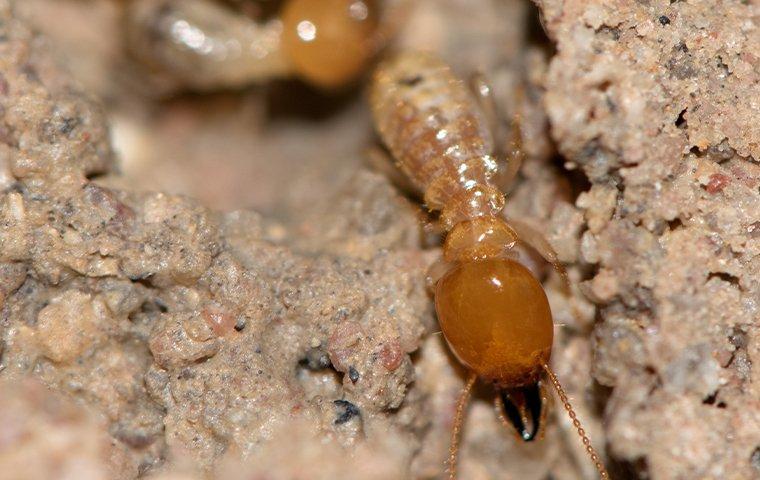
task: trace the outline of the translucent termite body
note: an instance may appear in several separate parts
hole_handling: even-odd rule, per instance
[[[214,0],[134,0],[127,8],[125,19],[127,46],[134,56],[158,72],[171,76],[174,80],[190,88],[201,90],[238,87],[274,79],[294,76],[321,88],[334,89],[351,82],[363,72],[384,40],[384,31],[380,31],[378,10],[373,0],[287,0],[276,17],[259,22]]]
[[[382,65],[375,72],[370,99],[377,129],[401,169],[424,195],[424,201],[430,209],[441,211],[441,223],[447,231],[462,221],[485,217],[494,217],[504,208],[504,197],[491,180],[498,170],[498,165],[491,155],[494,149],[490,131],[472,96],[446,65],[427,55],[400,55]]]
[[[449,463],[450,478],[455,479],[459,432],[470,391],[477,378],[493,384],[497,390],[496,402],[500,418],[516,427],[522,439],[528,441],[535,438],[544,414],[540,385],[545,372],[558,394],[602,478],[608,478],[608,474],[589,441],[549,363],[553,338],[553,321],[547,297],[541,285],[528,269],[517,261],[516,244],[525,240],[564,273],[548,243],[534,232],[507,222],[502,213],[505,203],[500,172],[505,169],[492,156],[494,144],[488,120],[480,103],[466,83],[457,77],[445,63],[432,55],[415,52],[404,52],[386,60],[376,70],[370,88],[370,101],[376,129],[401,170],[420,193],[429,209],[440,212],[440,223],[446,234],[443,250],[443,272],[434,279],[435,307],[442,333],[455,356],[471,373],[457,405]]]

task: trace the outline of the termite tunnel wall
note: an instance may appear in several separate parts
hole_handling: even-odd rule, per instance
[[[253,77],[247,86],[194,91],[212,71],[200,57],[194,85],[140,62],[128,47],[124,26],[133,2],[110,0],[0,0],[0,479],[252,479],[444,479],[455,402],[466,377],[439,334],[425,276],[440,254],[440,237],[417,199],[377,164],[377,143],[366,105],[364,77],[343,91],[325,92],[292,78]],[[518,114],[527,161],[507,199],[507,214],[542,231],[568,269],[574,286],[569,298],[555,274],[537,258],[529,261],[546,288],[556,323],[553,362],[593,443],[606,459],[612,479],[753,478],[760,476],[760,101],[760,10],[756,2],[620,1],[423,0],[394,11],[403,2],[387,0],[389,47],[435,51],[463,77],[481,71],[494,88],[502,138],[509,137],[510,119]],[[596,473],[560,404],[554,400],[542,440],[525,444],[496,418],[491,387],[479,385],[468,411],[461,452],[460,479],[591,479]],[[276,2],[195,0],[182,3],[201,10],[225,8],[228,15],[201,33],[233,37],[254,18],[277,19]],[[244,70],[224,72],[239,80]]]

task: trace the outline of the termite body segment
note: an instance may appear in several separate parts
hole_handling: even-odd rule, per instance
[[[547,372],[602,478],[608,476],[578,421],[549,365],[553,339],[553,321],[547,297],[541,285],[528,269],[518,262],[514,247],[521,239],[501,214],[505,203],[504,195],[494,181],[500,165],[491,157],[494,144],[486,119],[470,90],[441,60],[425,53],[405,52],[387,60],[378,67],[371,84],[370,99],[376,128],[400,168],[422,194],[428,209],[440,211],[440,222],[447,234],[443,249],[446,270],[436,282],[434,291],[436,311],[443,335],[454,354],[471,372],[456,409],[449,463],[450,478],[455,478],[458,438],[465,407],[476,377],[492,383],[499,392],[496,403],[501,418],[515,426],[522,439],[528,441],[535,437],[542,418],[540,384],[543,371]]]

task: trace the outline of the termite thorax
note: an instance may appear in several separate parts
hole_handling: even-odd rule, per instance
[[[428,181],[425,190],[424,199],[430,210],[441,210],[440,222],[446,231],[450,231],[456,224],[484,217],[495,217],[504,209],[505,199],[503,193],[491,183],[490,179],[495,171],[495,164],[490,157],[477,157],[458,164],[449,160],[447,167],[442,169],[434,178]]]
[[[451,263],[483,260],[510,256],[510,250],[516,245],[518,238],[514,231],[502,217],[487,215],[456,223],[447,235],[443,249],[444,260]]]

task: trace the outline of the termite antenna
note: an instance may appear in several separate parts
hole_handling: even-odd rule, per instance
[[[600,475],[601,479],[605,480],[609,480],[609,475],[598,454],[591,444],[589,439],[569,400],[563,388],[554,372],[548,364],[544,363],[542,366],[549,378],[562,403],[579,435],[591,460],[594,464]]]
[[[458,400],[452,429],[451,442],[448,465],[449,473],[449,480],[456,480],[456,469],[459,446],[460,433],[462,428],[464,416],[464,412],[470,397],[471,391],[477,379],[477,375],[473,373],[469,377],[462,391]]]
[[[553,264],[554,269],[559,275],[563,284],[564,291],[567,295],[567,299],[575,321],[582,325],[582,322],[583,317],[579,308],[573,300],[573,296],[572,285],[567,270],[564,265],[558,261],[554,261]]]

